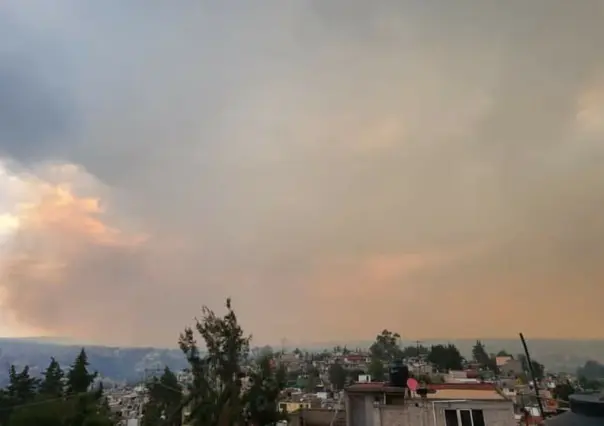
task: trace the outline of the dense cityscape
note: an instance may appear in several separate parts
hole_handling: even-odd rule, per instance
[[[377,335],[374,343],[368,348],[333,347],[329,350],[313,351],[297,348],[290,350],[251,346],[252,340],[241,328],[228,299],[227,312],[222,318],[204,307],[204,315],[193,328],[187,328],[180,336],[179,345],[188,367],[174,372],[168,366],[146,369],[139,383],[107,381],[96,371],[92,370],[84,347],[70,365],[62,366],[53,357],[41,375],[32,374],[28,366],[9,368],[9,383],[0,395],[0,424],[11,426],[111,426],[287,425],[309,426],[358,425],[417,425],[442,424],[446,426],[537,425],[570,411],[571,394],[596,395],[604,386],[604,365],[590,360],[574,374],[553,372],[533,358],[529,365],[527,354],[513,354],[487,347],[478,339],[467,359],[454,344],[424,346],[420,343],[403,347],[399,333],[384,330]]]

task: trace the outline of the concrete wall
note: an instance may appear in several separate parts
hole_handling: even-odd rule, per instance
[[[309,409],[294,413],[289,414],[289,426],[331,426],[333,420],[333,426],[346,426],[346,413],[343,411],[338,411],[337,414],[334,410],[322,409]]]
[[[517,426],[514,416],[513,405],[511,401],[481,401],[473,400],[465,402],[447,402],[435,400],[423,402],[408,401],[403,405],[374,405],[373,396],[351,396],[347,409],[348,425],[353,426],[445,426],[444,409],[480,409],[484,412],[485,426]]]

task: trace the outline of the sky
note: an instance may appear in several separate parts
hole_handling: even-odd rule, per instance
[[[0,335],[66,336],[104,344],[176,346],[179,333],[199,315],[204,304],[220,313],[228,295],[243,325],[257,343],[294,343],[371,339],[385,327],[411,339],[527,336],[533,338],[604,338],[604,25],[604,3],[598,0],[507,0],[434,0],[356,0],[162,1],[2,0],[0,10]]]

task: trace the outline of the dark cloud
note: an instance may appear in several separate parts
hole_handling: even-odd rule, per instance
[[[64,263],[63,286],[51,286],[36,277],[40,295],[51,293],[57,307],[90,297],[107,307],[120,297],[119,308],[110,319],[94,310],[81,325],[95,322],[95,337],[104,340],[169,343],[203,303],[218,305],[224,296],[233,295],[250,330],[261,339],[274,341],[284,334],[293,340],[367,336],[387,326],[418,336],[509,335],[521,328],[534,336],[572,335],[571,325],[581,325],[588,335],[600,333],[586,324],[603,320],[596,302],[603,273],[599,260],[604,255],[603,186],[602,120],[604,112],[603,9],[599,1],[494,2],[465,0],[461,2],[385,2],[369,7],[367,2],[270,2],[254,8],[221,1],[220,5],[178,3],[169,7],[140,3],[65,3],[51,14],[13,1],[4,6],[21,28],[64,48],[60,61],[49,56],[28,74],[35,81],[11,85],[10,91],[23,100],[58,90],[57,103],[35,102],[39,122],[54,124],[19,131],[31,146],[5,151],[22,160],[48,158],[79,164],[96,179],[109,206],[100,218],[124,230],[140,230],[149,237],[126,255],[113,245],[98,252],[89,232],[72,233],[78,256],[54,246],[28,253],[39,261],[58,257]],[[9,307],[34,324],[62,333],[79,331],[70,322],[78,313],[60,319],[15,297]],[[550,318],[550,308],[565,303],[572,307],[588,304],[573,324]],[[536,314],[549,319],[527,323],[509,316],[539,297]],[[410,330],[403,329],[407,316],[436,310],[429,321]],[[20,286],[18,276],[5,285],[10,293]],[[17,102],[8,104],[17,118],[24,116]],[[132,324],[128,332],[116,333],[116,323]],[[59,61],[70,78],[56,78]],[[35,57],[33,48],[18,51],[23,58]],[[153,333],[146,331],[145,321],[154,321]],[[41,233],[27,230],[32,242]],[[84,280],[80,271],[87,271],[94,279]],[[361,309],[368,318],[359,323]],[[77,219],[86,222],[89,211]]]

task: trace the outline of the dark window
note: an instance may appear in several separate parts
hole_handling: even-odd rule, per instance
[[[472,426],[472,418],[470,410],[459,410],[461,422],[461,426]]]
[[[446,426],[459,426],[457,412],[457,410],[445,410],[445,418]]]
[[[472,416],[473,426],[485,426],[484,416],[482,410],[472,410]]]

